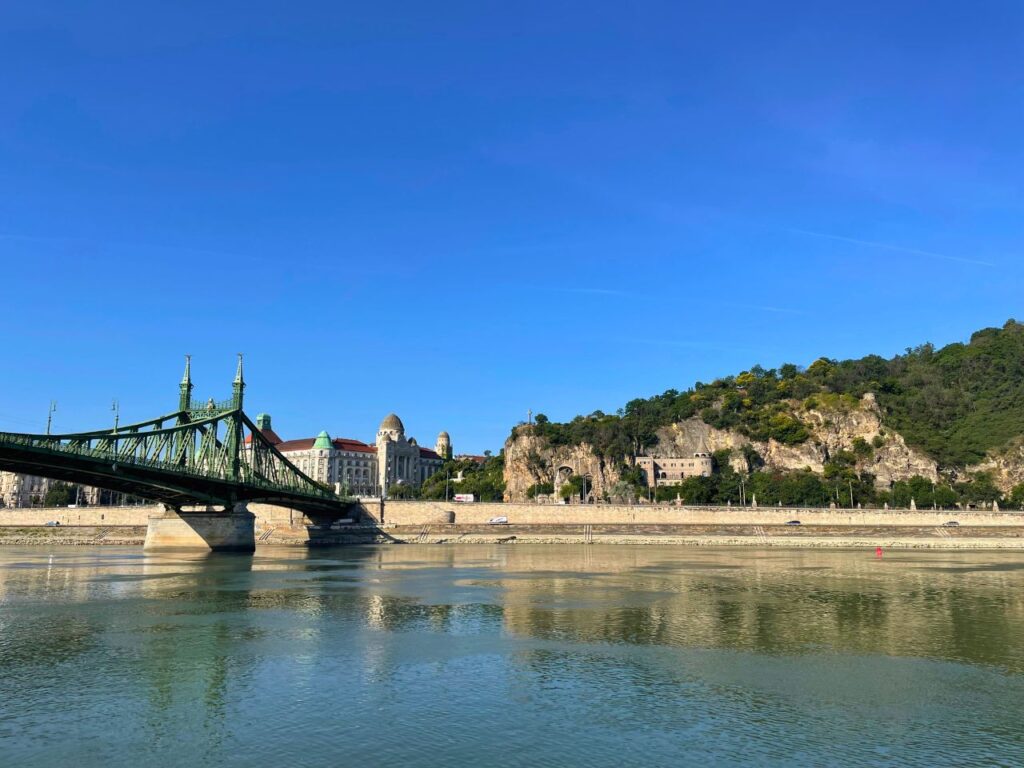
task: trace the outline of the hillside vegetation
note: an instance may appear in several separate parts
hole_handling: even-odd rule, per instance
[[[773,370],[758,367],[683,391],[672,389],[654,397],[632,400],[615,414],[597,412],[562,423],[551,423],[542,413],[537,416],[536,432],[554,446],[589,443],[598,454],[614,460],[637,455],[655,443],[657,429],[696,416],[713,427],[734,430],[756,441],[776,440],[792,446],[810,439],[810,432],[799,416],[801,411],[817,407],[854,408],[864,393],[875,392],[886,425],[903,435],[907,443],[935,459],[942,467],[966,467],[980,462],[988,451],[1001,448],[1024,432],[1024,325],[1011,319],[1001,328],[984,329],[975,333],[967,344],[955,343],[938,350],[926,343],[890,359],[874,355],[844,362],[821,357],[805,369],[790,363]]]

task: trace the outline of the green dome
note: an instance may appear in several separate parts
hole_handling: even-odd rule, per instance
[[[332,447],[330,436],[325,429],[319,433],[314,442],[313,447],[315,449],[331,449]]]

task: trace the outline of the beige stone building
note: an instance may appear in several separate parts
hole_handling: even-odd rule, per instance
[[[47,478],[3,471],[0,475],[0,501],[4,507],[9,508],[42,506],[45,500],[46,495],[55,481]],[[101,489],[87,486],[77,486],[79,503],[95,506],[103,501],[110,501],[103,497]],[[74,484],[67,484],[74,488]]]
[[[668,485],[677,485],[689,477],[710,477],[713,471],[713,458],[703,443],[698,450],[691,457],[670,457],[638,456],[635,463],[644,473],[648,486],[652,488]]]
[[[442,467],[446,459],[452,456],[451,440],[447,432],[440,432],[433,450],[419,446],[415,438],[406,438],[404,425],[397,415],[391,413],[381,423],[373,445],[349,438],[333,438],[324,430],[315,437],[284,441],[272,429],[269,414],[260,414],[255,423],[265,437],[304,473],[319,482],[336,487],[343,492],[363,496],[378,496],[396,485],[419,485]]]

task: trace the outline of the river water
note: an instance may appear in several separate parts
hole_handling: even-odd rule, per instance
[[[984,765],[1024,765],[1024,559],[1013,553],[928,552],[886,553],[809,550],[693,549],[653,546],[389,546],[322,550],[266,549],[253,556],[150,556],[132,548],[0,548],[0,764],[7,766],[385,766]]]

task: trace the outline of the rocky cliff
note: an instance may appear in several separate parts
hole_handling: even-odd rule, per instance
[[[1007,492],[1015,486],[1024,482],[1024,437],[1013,441],[1004,450],[991,452],[985,460],[971,469],[973,474],[984,473],[990,474],[994,483],[1003,493]]]
[[[546,483],[555,484],[559,475],[573,474],[588,477],[588,492],[591,487],[596,498],[603,498],[620,478],[616,462],[607,461],[597,455],[590,444],[552,447],[529,426],[519,426],[505,444],[504,480],[506,484],[505,497],[507,501],[522,501],[526,499],[528,489],[534,485]]]
[[[808,409],[798,409],[794,403],[792,414],[810,431],[811,438],[802,443],[789,446],[772,439],[765,442],[754,441],[735,431],[714,429],[696,417],[658,430],[659,443],[651,449],[652,454],[668,457],[689,456],[698,450],[702,441],[710,451],[733,449],[731,462],[737,471],[747,471],[747,462],[742,449],[748,445],[762,458],[765,469],[787,471],[808,468],[815,472],[823,472],[825,463],[842,450],[853,452],[858,438],[871,447],[871,453],[860,460],[861,470],[874,474],[879,487],[889,487],[890,483],[919,475],[934,481],[938,479],[938,465],[922,453],[907,446],[902,436],[882,425],[882,415],[873,395],[867,394],[855,405],[822,405]]]
[[[938,465],[921,452],[909,447],[901,435],[883,425],[881,412],[873,395],[868,393],[859,401],[821,402],[808,409],[795,402],[790,404],[790,413],[807,428],[811,437],[802,443],[789,445],[773,440],[755,441],[734,430],[715,429],[696,417],[661,428],[657,433],[658,443],[647,448],[646,453],[662,457],[690,457],[704,446],[711,452],[731,448],[730,462],[737,471],[747,471],[750,448],[759,456],[766,470],[793,471],[807,468],[820,473],[830,458],[842,451],[855,452],[859,442],[858,465],[862,471],[874,474],[879,487],[888,488],[891,482],[908,479],[916,475],[935,481],[939,479]],[[552,447],[529,426],[520,426],[505,444],[506,497],[511,500],[524,500],[529,486],[541,483],[557,484],[556,475],[563,468],[577,474],[590,474],[596,495],[605,495],[618,481],[620,460],[599,457],[589,444]],[[1024,449],[1018,448],[1019,457],[1006,459],[999,467],[1000,477],[1024,479]]]

